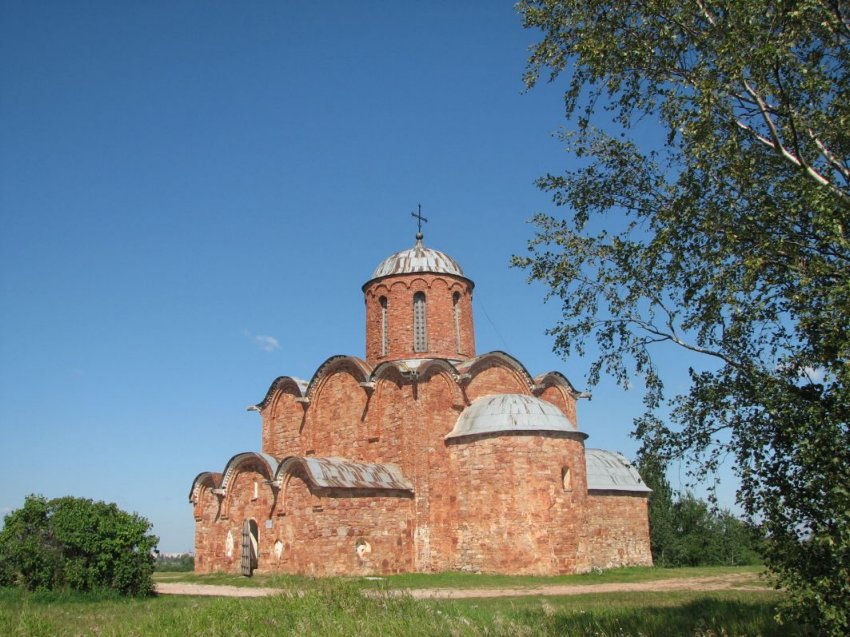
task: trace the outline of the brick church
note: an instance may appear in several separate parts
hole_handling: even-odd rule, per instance
[[[262,416],[262,450],[236,453],[220,472],[200,472],[189,491],[195,519],[195,571],[281,572],[317,575],[452,571],[548,575],[651,563],[647,513],[648,488],[621,454],[584,447],[588,435],[579,430],[576,411],[577,389],[558,371],[532,376],[520,361],[501,351],[476,354],[472,308],[473,283],[453,258],[425,246],[420,231],[415,246],[384,259],[363,286],[366,316],[366,357],[335,355],[321,364],[309,382],[285,375],[274,380],[262,401],[251,408]]]

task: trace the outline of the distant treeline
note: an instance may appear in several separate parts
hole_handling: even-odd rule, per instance
[[[727,510],[718,509],[689,492],[675,493],[667,480],[665,463],[652,456],[645,456],[638,461],[641,475],[652,491],[649,497],[649,517],[651,552],[656,566],[667,567],[708,566],[736,566],[762,563],[763,540],[756,526],[749,522],[738,518]]]
[[[194,555],[187,553],[177,555],[171,555],[167,556],[163,554],[156,554],[154,570],[157,572],[181,572],[194,570]]]

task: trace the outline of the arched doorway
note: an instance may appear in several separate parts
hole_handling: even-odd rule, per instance
[[[241,575],[250,577],[258,566],[258,555],[259,551],[258,540],[258,526],[255,520],[248,519],[243,522],[242,532]]]

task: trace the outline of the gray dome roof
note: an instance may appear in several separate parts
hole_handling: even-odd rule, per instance
[[[375,269],[370,280],[386,276],[419,272],[440,273],[464,277],[462,270],[456,261],[444,253],[424,246],[421,239],[417,239],[416,245],[412,248],[395,253],[386,259]]]
[[[585,452],[586,461],[587,489],[592,490],[621,491],[647,493],[651,491],[645,484],[636,470],[622,454],[600,449],[587,448]]]
[[[523,431],[557,431],[574,432],[578,430],[557,406],[534,396],[519,394],[496,394],[477,399],[461,413],[453,430],[445,438],[450,438],[485,433]]]

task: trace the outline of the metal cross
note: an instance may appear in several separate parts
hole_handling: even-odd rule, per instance
[[[421,214],[421,204],[418,204],[418,212],[411,212],[411,215],[418,219],[418,225],[417,240],[422,238],[421,226],[422,228],[422,222],[428,222],[427,218],[424,218]]]

